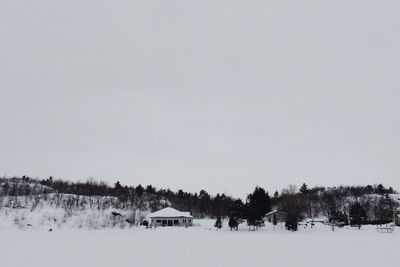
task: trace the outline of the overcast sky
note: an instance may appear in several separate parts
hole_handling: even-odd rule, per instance
[[[118,180],[125,185],[152,184],[158,187],[196,191],[204,188],[212,193],[221,192],[242,197],[258,184],[271,192],[291,184],[323,185],[384,183],[400,190],[400,87],[400,1],[337,0],[333,1],[207,0],[198,1],[178,0],[38,0],[32,1],[0,0],[0,175],[26,175],[43,178],[50,176],[74,180],[92,177],[112,183]]]

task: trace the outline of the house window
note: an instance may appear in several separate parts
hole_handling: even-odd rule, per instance
[[[186,219],[183,219],[183,223],[186,223]]]
[[[179,221],[178,220],[174,220],[173,224],[175,225],[179,225]]]
[[[155,222],[160,223],[161,223],[161,220],[158,220]]]

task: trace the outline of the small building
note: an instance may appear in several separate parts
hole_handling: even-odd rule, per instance
[[[188,227],[193,226],[193,216],[189,214],[191,213],[189,212],[182,212],[170,207],[168,207],[150,214],[147,216],[150,220],[150,224],[152,227],[165,226],[171,226],[180,227],[178,226]]]
[[[399,209],[395,212],[394,217],[394,222],[396,226],[400,226],[400,209]]]
[[[274,210],[268,213],[264,216],[264,220],[270,222],[268,223],[272,223],[275,225],[278,223],[282,222],[286,222],[287,217],[287,213],[278,210]]]

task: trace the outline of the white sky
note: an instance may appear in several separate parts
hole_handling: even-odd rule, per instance
[[[28,175],[43,178],[50,176],[74,180],[92,177],[113,183],[117,180],[129,185],[152,184],[158,187],[196,191],[204,188],[212,193],[223,192],[242,197],[258,184],[271,192],[291,184],[300,184],[304,181],[311,185],[364,184],[381,182],[400,189],[400,116],[399,98],[400,30],[400,1],[337,0],[333,1],[208,0],[200,1],[176,0],[41,0],[31,1],[0,0],[0,175]]]

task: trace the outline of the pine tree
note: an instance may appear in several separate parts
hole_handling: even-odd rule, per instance
[[[368,194],[372,194],[374,191],[373,187],[371,185],[367,185],[364,190],[365,193]]]
[[[253,193],[248,195],[246,206],[246,216],[247,222],[249,226],[253,226],[255,228],[260,226],[261,222],[263,222],[263,218],[267,212],[271,211],[271,207],[270,198],[267,192],[262,188],[257,186],[253,192]]]
[[[385,192],[385,187],[381,184],[379,184],[376,189],[376,193],[379,194],[383,195]]]
[[[135,188],[135,190],[136,194],[140,197],[143,195],[144,189],[140,184]]]
[[[396,209],[396,202],[386,193],[385,195],[381,197],[378,203],[378,207],[376,216],[379,221],[379,223],[384,224],[389,222],[393,219],[393,215]]]
[[[238,218],[242,218],[246,217],[244,215],[245,210],[244,212],[245,207],[241,199],[238,199],[233,202],[231,210],[231,217]]]
[[[312,217],[312,212],[310,198],[310,191],[306,183],[303,183],[301,187],[300,188],[300,192],[302,195],[302,202],[304,202],[304,205],[307,207],[309,219],[310,218]]]
[[[234,229],[237,231],[238,229],[238,222],[236,218],[234,217],[230,217],[228,224],[230,228],[231,232],[233,228]]]
[[[355,202],[351,207],[349,213],[350,221],[350,225],[354,226],[358,226],[360,228],[366,218],[366,212],[362,205],[358,202]]]
[[[308,187],[306,183],[303,183],[300,189],[300,192],[304,194],[307,193],[308,193],[309,189],[308,191]]]
[[[115,196],[119,197],[121,193],[122,189],[122,187],[119,181],[117,181],[114,186],[114,192]]]
[[[222,221],[220,216],[218,216],[216,221],[214,225],[215,228],[217,228],[217,230],[222,228]]]

